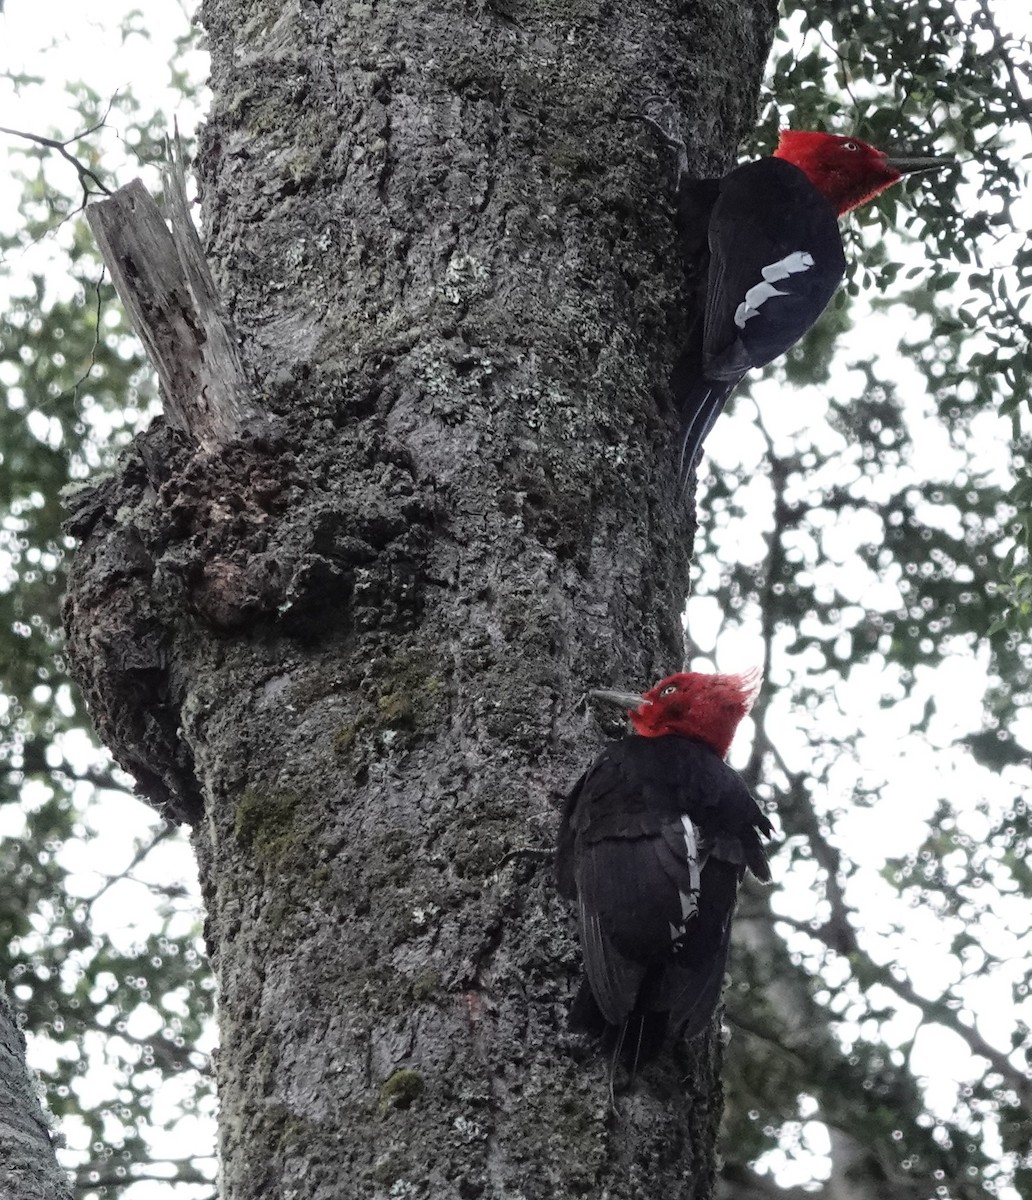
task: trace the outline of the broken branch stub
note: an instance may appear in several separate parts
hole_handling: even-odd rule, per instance
[[[181,153],[177,152],[165,177],[170,203],[171,232],[158,206],[138,178],[109,197],[87,207],[87,218],[119,295],[160,379],[167,418],[205,449],[213,450],[239,437],[259,417],[229,322],[225,315],[189,213]]]

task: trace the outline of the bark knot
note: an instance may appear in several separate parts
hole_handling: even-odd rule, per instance
[[[306,449],[290,451],[276,437],[247,435],[216,453],[196,446],[160,419],[130,445],[118,472],[70,497],[67,531],[82,542],[73,566],[64,617],[73,669],[103,739],[155,808],[175,820],[196,821],[202,808],[191,752],[179,734],[180,711],[193,654],[211,639],[242,634],[297,637],[309,641],[382,624],[386,613],[399,629],[414,624],[421,604],[421,569],[436,513],[433,503],[417,493],[409,472],[388,454],[373,430],[315,441]]]

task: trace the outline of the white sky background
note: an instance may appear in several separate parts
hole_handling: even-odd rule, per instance
[[[881,709],[879,699],[893,688],[891,671],[855,670],[848,683],[837,682],[821,719],[823,736],[832,744],[839,730],[866,730],[859,763],[844,760],[836,778],[842,793],[820,798],[829,810],[848,809],[865,754],[882,766],[889,781],[875,806],[851,808],[836,825],[836,837],[862,865],[851,886],[850,903],[863,913],[863,943],[877,960],[907,962],[917,991],[932,996],[954,978],[958,965],[947,952],[951,934],[933,914],[903,910],[899,898],[877,874],[886,856],[902,855],[921,841],[939,795],[979,797],[1004,810],[1018,791],[1028,791],[1028,773],[1012,771],[998,779],[949,747],[960,736],[979,728],[987,681],[985,656],[961,648],[938,669],[919,672],[919,685],[906,710],[919,712],[925,697],[934,693],[941,703],[927,738],[906,738],[899,711]],[[163,0],[108,0],[95,6],[64,0],[8,0],[0,17],[0,69],[44,76],[49,82],[17,94],[0,81],[0,126],[72,136],[79,121],[63,89],[65,80],[85,79],[102,95],[130,87],[145,113],[160,107],[171,113],[181,101],[168,84],[172,41],[186,31],[192,6]],[[763,439],[753,422],[754,400],[741,397],[710,435],[702,469],[749,467],[757,514],[770,514]],[[959,1086],[985,1070],[954,1034],[926,1025],[909,1054],[913,1071],[928,1078],[931,1109],[949,1116]],[[826,425],[824,389],[794,389],[790,407],[775,383],[767,381],[751,389],[777,452],[804,436],[836,449],[839,436]],[[713,584],[713,564],[701,564],[689,615],[689,630],[699,652],[725,669],[741,669],[760,660],[758,639],[718,640],[719,614],[706,592]],[[925,382],[900,358],[898,368],[917,429],[911,478],[938,477],[961,459],[928,402],[921,413]],[[124,797],[108,797],[89,813],[103,827],[112,872],[132,857],[133,839],[154,825],[146,807]],[[1005,1050],[1014,1018],[1009,976],[978,983],[970,998],[984,1036]],[[812,1121],[804,1129],[804,1141],[814,1153],[771,1156],[770,1167],[783,1185],[822,1177],[828,1135]],[[129,883],[112,890],[100,918],[104,933],[117,941],[139,938],[147,923],[126,922],[126,912],[145,912],[146,889]],[[883,367],[900,333],[899,315],[867,316],[841,345],[839,360],[845,364],[876,344]],[[1006,472],[1009,425],[988,415],[979,420],[985,468]],[[798,732],[799,715],[786,707],[771,713],[772,735],[794,767],[808,751]],[[58,291],[64,278],[59,237],[37,247],[11,268],[27,273],[44,268]],[[778,890],[778,910],[808,921],[813,914],[812,881],[799,875]],[[155,878],[179,878],[193,885],[194,867],[184,846],[166,845],[147,871]],[[766,553],[761,522],[748,521],[728,534],[739,560],[760,562]],[[841,561],[835,583],[844,590],[856,544],[868,540],[858,520],[836,529]],[[121,184],[137,174],[115,115],[114,132],[103,134],[106,162],[126,161]],[[892,1043],[903,1045],[913,1036],[919,1016],[901,1005],[898,1014],[880,1033]],[[7,170],[0,174],[0,224],[12,227],[20,188]],[[155,1144],[156,1156],[180,1154],[184,1145],[203,1145],[212,1135],[191,1121],[179,1130],[183,1145]],[[167,1186],[141,1182],[126,1194],[133,1200],[168,1200]],[[117,26],[133,10],[142,14],[134,25],[149,35],[132,34],[124,42]],[[86,895],[97,886],[90,862],[77,863]],[[49,177],[75,185],[72,167],[54,162]],[[777,684],[788,682],[786,660],[775,653],[772,677]],[[1024,744],[1032,744],[1032,717],[1014,732]],[[191,129],[200,114],[179,109],[180,127]],[[204,55],[193,55],[189,73],[204,77]],[[981,819],[973,807],[967,819],[976,839]],[[4,813],[0,833],[10,832],[17,815]],[[856,575],[857,601],[871,583]],[[843,366],[835,384],[854,386]],[[1015,912],[1015,927],[1028,929],[1028,917]],[[36,1040],[37,1065],[45,1067],[43,1044]],[[0,135],[0,156],[16,144]],[[698,500],[705,521],[704,486]],[[918,324],[908,334],[921,337]]]

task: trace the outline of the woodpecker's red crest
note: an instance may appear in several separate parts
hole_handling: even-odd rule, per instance
[[[779,143],[774,156],[790,162],[802,169],[811,182],[841,215],[870,200],[903,177],[904,172],[898,169],[888,155],[855,137],[834,135],[818,132],[786,130],[781,132]]]
[[[749,711],[758,692],[762,679],[758,669],[740,674],[705,674],[690,672],[677,673],[661,681],[641,697],[641,705],[628,714],[637,735],[653,737],[674,734],[698,738],[725,758],[739,723]]]

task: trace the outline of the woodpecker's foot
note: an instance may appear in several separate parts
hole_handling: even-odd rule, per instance
[[[682,182],[688,175],[688,165],[686,145],[680,133],[679,113],[675,105],[657,96],[647,97],[639,118],[653,130],[666,148],[673,153],[675,169],[675,190],[680,193]]]

